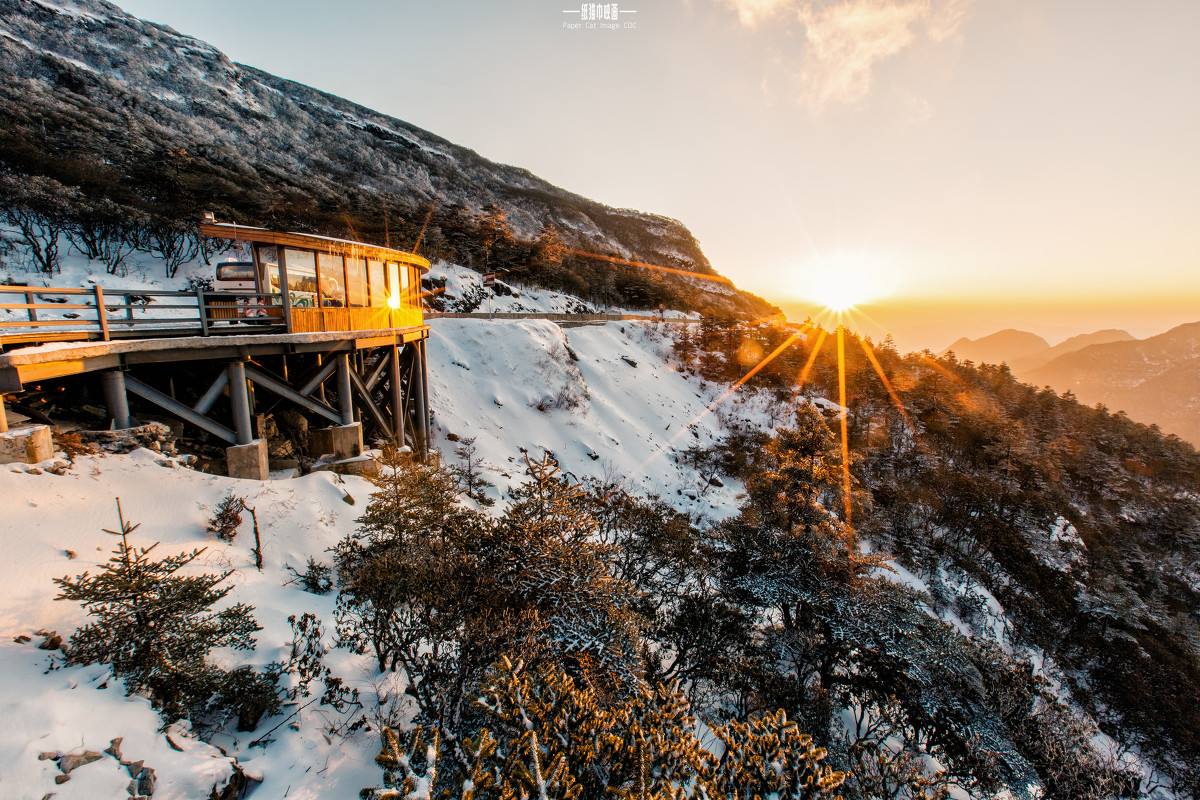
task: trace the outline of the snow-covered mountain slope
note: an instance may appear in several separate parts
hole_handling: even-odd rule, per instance
[[[253,797],[350,797],[378,780],[376,732],[327,733],[345,718],[319,705],[268,719],[253,734],[224,733],[205,743],[176,728],[161,732],[159,716],[143,698],[128,698],[103,667],[60,667],[47,671],[52,655],[38,648],[48,631],[67,635],[84,620],[77,604],[55,601],[54,578],[96,569],[110,552],[118,495],[142,545],[162,540],[161,553],[208,547],[196,570],[234,569],[230,602],[252,603],[260,626],[255,653],[220,651],[216,656],[226,666],[284,661],[291,638],[288,616],[312,612],[323,622],[326,644],[332,644],[334,596],[302,592],[284,565],[301,566],[311,557],[329,564],[328,549],[353,529],[372,489],[363,479],[319,473],[292,480],[242,481],[195,472],[176,459],[143,449],[127,455],[81,456],[62,474],[23,466],[0,467],[0,496],[12,499],[2,526],[8,556],[0,562],[0,716],[13,722],[0,735],[0,797],[125,798],[131,769],[103,751],[120,736],[124,761],[143,761],[157,776],[156,798],[200,798],[244,774],[262,780]],[[653,494],[702,523],[720,520],[736,512],[744,488],[727,475],[713,483],[681,461],[690,445],[708,446],[738,428],[768,429],[788,420],[793,403],[780,403],[766,393],[740,392],[716,404],[726,388],[677,369],[670,335],[681,323],[626,322],[566,328],[542,320],[441,319],[432,321],[429,356],[436,443],[447,463],[458,463],[457,449],[472,437],[491,496],[499,498],[522,479],[522,447],[535,458],[548,449],[574,478],[611,479],[640,495]],[[1073,708],[1072,675],[1058,655],[1014,635],[1014,611],[976,576],[945,560],[927,571],[910,563],[885,576],[920,592],[922,611],[1033,663],[1033,669]],[[325,661],[348,685],[359,690],[367,720],[382,718],[405,695],[402,676],[381,677],[372,658],[333,648]],[[259,514],[265,559],[262,573],[253,566],[249,521],[230,545],[205,530],[216,505],[231,492],[245,497]],[[1052,569],[1076,574],[1088,551],[1076,530],[1061,517],[1051,530],[1031,531],[1026,547]],[[1154,781],[1154,767],[1129,753],[1122,762]],[[63,765],[89,752],[100,757],[76,768],[62,784]],[[275,727],[267,747],[251,744]]]
[[[443,319],[432,321],[429,347],[431,395],[437,444],[444,454],[453,454],[456,439],[472,437],[499,492],[522,478],[520,446],[536,456],[546,449],[574,476],[617,480],[639,494],[655,494],[696,518],[722,517],[736,509],[737,485],[714,486],[678,460],[695,443],[707,448],[729,431],[730,424],[769,428],[783,418],[768,398],[751,393],[738,394],[708,409],[725,389],[676,371],[669,355],[671,323],[611,323],[564,329],[549,321],[505,321]]]
[[[312,595],[295,585],[285,566],[302,567],[309,557],[329,563],[328,549],[353,528],[373,489],[364,479],[316,473],[297,479],[262,482],[230,479],[189,470],[179,459],[142,449],[127,455],[81,456],[61,475],[21,464],[0,468],[0,495],[11,500],[2,527],[7,552],[0,565],[0,718],[11,721],[0,734],[0,796],[10,798],[126,798],[131,769],[103,751],[119,736],[125,762],[143,761],[157,776],[156,800],[206,797],[238,772],[263,780],[254,796],[300,798],[350,797],[378,780],[378,737],[371,731],[330,738],[325,731],[339,716],[316,705],[273,734],[266,748],[250,744],[283,718],[270,719],[254,733],[218,736],[210,745],[175,727],[161,733],[159,716],[144,698],[128,697],[104,666],[49,668],[53,655],[38,648],[49,631],[66,636],[85,620],[78,604],[56,601],[53,579],[96,569],[111,553],[116,518],[114,498],[119,497],[127,519],[140,523],[135,543],[161,542],[159,554],[207,547],[194,571],[234,570],[229,601],[253,604],[260,630],[253,654],[223,650],[217,657],[227,666],[286,660],[291,635],[287,617],[312,612],[323,621],[327,644],[332,641],[334,595]],[[435,320],[429,350],[437,444],[452,463],[456,437],[474,436],[495,496],[522,479],[521,446],[536,456],[548,448],[574,476],[616,479],[640,494],[654,494],[698,518],[718,518],[735,510],[739,485],[712,485],[674,458],[693,443],[712,444],[733,421],[771,426],[770,406],[762,396],[737,397],[705,414],[720,388],[673,370],[668,356],[670,323],[614,323],[563,330],[549,321]],[[372,659],[333,649],[325,661],[363,697],[368,719],[404,688],[377,674]],[[230,493],[244,496],[259,514],[265,559],[262,573],[254,568],[249,520],[231,545],[205,531],[216,505]],[[57,757],[91,753],[102,757],[73,769],[65,783]]]
[[[490,286],[484,284],[484,275],[472,269],[442,261],[433,265],[424,282],[431,287],[427,304],[433,309],[459,313],[505,312],[534,313],[595,313],[598,309],[574,296],[546,289],[528,288],[506,281],[497,280]]]

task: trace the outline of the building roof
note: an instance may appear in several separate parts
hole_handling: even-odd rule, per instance
[[[358,257],[405,263],[427,271],[431,265],[428,260],[414,253],[366,243],[306,233],[272,231],[265,228],[227,223],[201,222],[198,229],[206,237],[265,244],[270,244]]]

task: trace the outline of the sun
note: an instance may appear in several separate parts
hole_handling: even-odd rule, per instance
[[[869,293],[860,285],[832,278],[828,283],[817,287],[815,291],[811,292],[813,301],[834,312],[846,312],[869,299]]]
[[[838,315],[843,315],[861,305],[878,300],[892,292],[895,285],[895,272],[889,269],[886,260],[879,257],[860,253],[839,253],[809,260],[804,266],[798,293],[806,300]]]

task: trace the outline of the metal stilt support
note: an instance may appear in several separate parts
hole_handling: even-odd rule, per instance
[[[232,406],[234,427],[237,445],[250,444],[253,438],[248,390],[244,363],[240,361],[235,361],[228,364],[230,400]]]
[[[402,447],[405,443],[404,404],[404,396],[402,382],[402,372],[399,346],[393,345],[390,355],[391,406],[393,425],[393,437],[397,445]]]
[[[100,377],[110,422],[115,429],[124,429],[132,426],[129,409],[125,377],[123,371],[114,369],[101,372]]]
[[[426,457],[429,447],[429,418],[428,413],[427,376],[424,345],[424,341],[419,341],[415,345],[413,371],[410,380],[410,391],[413,395],[414,403],[415,429],[414,433],[417,441],[417,449],[423,461]]]
[[[338,392],[339,407],[342,425],[349,425],[354,423],[354,408],[352,391],[350,355],[344,353],[337,356]]]

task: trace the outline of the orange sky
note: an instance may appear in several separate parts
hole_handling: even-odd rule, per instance
[[[938,353],[961,336],[975,338],[1007,328],[1034,331],[1054,344],[1074,334],[1109,328],[1120,328],[1139,338],[1158,334],[1182,323],[1200,321],[1197,299],[1191,297],[1124,299],[1120,298],[1086,303],[1065,303],[1055,298],[1016,300],[993,302],[976,297],[952,298],[893,299],[886,302],[866,304],[851,311],[847,325],[878,341],[890,332],[901,350],[931,349]],[[782,301],[778,303],[791,318],[801,320],[809,316],[819,320],[823,309],[811,303]]]
[[[623,0],[634,28],[571,31],[562,24],[576,3],[446,1],[424,4],[305,0],[118,0],[128,10],[208,40],[241,61],[355,100],[602,202],[672,215],[688,224],[719,271],[791,310],[820,280],[842,280],[845,266],[882,284],[895,300],[872,313],[907,347],[943,347],[955,338],[1018,325],[1054,340],[1085,330],[1121,326],[1140,336],[1200,318],[1200,52],[1200,1],[1161,0],[1150,3],[1055,0]]]

